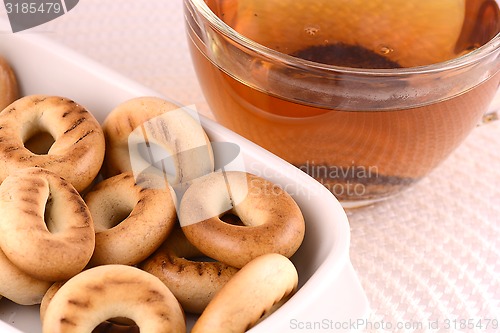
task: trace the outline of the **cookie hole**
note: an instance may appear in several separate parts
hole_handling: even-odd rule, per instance
[[[132,211],[132,209],[128,207],[119,207],[119,209],[115,209],[110,217],[109,221],[108,228],[112,228],[116,226],[122,222],[124,220],[129,217]]]
[[[194,262],[198,262],[202,263],[209,262],[216,262],[216,260],[207,256],[201,255],[197,256],[195,256],[184,258],[187,260]]]
[[[46,225],[49,232],[53,233],[53,234],[58,232],[59,230],[56,223],[55,224],[55,219],[53,205],[53,199],[52,195],[49,194],[49,195],[45,204],[44,215],[44,220]]]
[[[31,135],[24,143],[25,148],[29,150],[33,153],[39,155],[46,155],[49,151],[53,144],[54,144],[55,140],[51,134],[47,131],[40,129]]]
[[[112,200],[111,202],[107,202],[102,205],[107,208],[102,216],[94,216],[94,228],[96,233],[105,231],[117,226],[127,218],[129,217],[134,207],[129,203],[119,202]],[[118,197],[113,199],[118,199],[119,195]]]
[[[244,226],[244,224],[238,216],[232,213],[225,213],[220,217],[221,221],[222,221],[229,224],[234,225],[240,226]]]
[[[115,318],[111,318],[103,322],[96,327],[91,333],[110,333],[114,332],[135,333],[141,333],[139,328],[134,321],[128,318],[120,317]]]

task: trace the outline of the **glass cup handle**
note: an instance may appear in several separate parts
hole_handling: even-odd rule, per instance
[[[500,89],[498,89],[495,96],[490,104],[489,108],[483,116],[478,125],[484,125],[496,121],[500,119]]]

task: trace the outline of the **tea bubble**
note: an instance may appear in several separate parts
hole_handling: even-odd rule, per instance
[[[391,47],[385,46],[381,46],[379,49],[379,53],[383,55],[388,55],[388,54],[393,52],[394,51]]]
[[[318,34],[320,30],[320,27],[317,25],[306,25],[304,28],[305,33],[309,35],[310,36],[314,36]]]

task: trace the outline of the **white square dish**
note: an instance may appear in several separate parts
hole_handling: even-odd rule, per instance
[[[298,169],[236,134],[201,116],[202,124],[212,142],[232,142],[240,147],[246,170],[263,177],[281,186],[291,194],[300,206],[306,221],[306,237],[301,247],[292,259],[299,272],[299,291],[276,312],[249,331],[253,333],[286,332],[323,332],[352,331],[352,323],[366,319],[369,309],[367,299],[349,259],[350,230],[346,214],[336,198],[324,187]],[[27,33],[4,33],[10,29],[4,22],[0,22],[0,55],[8,60],[16,72],[23,94],[44,94],[68,97],[83,105],[101,122],[115,106],[128,99],[140,96],[158,96],[168,98],[146,88],[80,55],[38,35]],[[38,306],[19,306],[5,299],[0,299],[0,332],[41,333]],[[188,326],[192,325],[194,318],[190,316]]]

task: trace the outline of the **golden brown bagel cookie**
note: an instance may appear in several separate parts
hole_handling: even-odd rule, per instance
[[[140,268],[156,276],[166,284],[179,301],[186,312],[195,313],[200,314],[213,297],[229,280],[239,270],[235,268],[219,262],[205,261],[193,261],[189,258],[203,257],[203,254],[188,241],[180,228],[176,228],[158,250],[141,264]]]
[[[2,57],[0,57],[0,111],[13,102],[19,97],[19,90],[17,80],[13,70],[7,61]]]
[[[14,264],[13,265],[0,248],[0,296],[3,296],[18,304],[27,305],[39,304],[47,290],[51,286],[50,282],[35,279],[19,269]]]
[[[8,259],[21,270],[37,279],[48,281],[55,281],[67,279],[81,271],[88,264],[94,249],[95,237],[92,218],[86,204],[72,185],[62,178],[50,171],[39,168],[25,168],[17,171],[6,178],[0,186],[0,247]]]
[[[138,184],[131,173],[126,172],[107,179],[99,183],[89,192],[84,197],[93,218],[96,235],[96,243],[94,253],[90,262],[91,266],[106,264],[119,264],[134,265],[145,259],[155,251],[168,236],[177,220],[175,204],[175,194],[162,178],[152,174],[143,175]]]
[[[267,316],[277,308],[273,305],[286,301],[295,291],[298,283],[298,275],[296,269],[289,259],[279,254],[271,253],[253,259],[238,272],[233,277],[215,296],[206,308],[193,327],[191,333],[215,332],[220,333],[242,333],[255,325],[263,316]]]
[[[15,170],[28,167],[38,167],[48,169],[69,181],[78,191],[83,191],[94,180],[100,169],[104,156],[105,145],[103,133],[100,125],[90,112],[80,105],[66,98],[54,96],[33,95],[20,98],[0,112],[0,182]],[[47,131],[52,137],[54,141],[47,154],[35,154],[24,146],[31,137]]]
[[[305,223],[299,207],[290,195],[274,184],[258,176],[243,172],[234,171],[212,173],[195,181],[186,191],[181,201],[179,211],[179,220],[183,231],[189,241],[208,257],[213,258],[234,267],[240,268],[256,257],[268,253],[278,253],[288,257],[294,254],[302,242],[305,231]],[[227,213],[231,213],[239,217],[243,225],[235,225],[224,222],[221,218]]]
[[[178,302],[168,288],[158,278],[135,267],[123,265],[103,265],[84,271],[67,281],[55,294],[46,309],[43,322],[43,333],[90,333],[96,327],[110,318],[121,317],[128,318],[134,321],[140,329],[140,332],[153,333],[184,333],[186,329],[184,313]]]
[[[113,321],[106,321],[97,326],[91,333],[139,333],[138,328],[133,321],[125,318],[113,318]],[[55,295],[58,290],[67,282],[65,281],[60,281],[53,283],[43,296],[42,300],[40,304],[40,317],[42,324],[44,319],[46,310],[52,299]]]
[[[135,176],[144,171],[166,175],[169,183],[174,186],[180,183],[184,183],[213,171],[214,167],[213,154],[209,139],[200,124],[185,110],[176,105],[156,97],[139,97],[127,101],[119,105],[108,115],[103,124],[107,146],[105,162],[105,167],[108,177],[127,171],[133,172]]]

